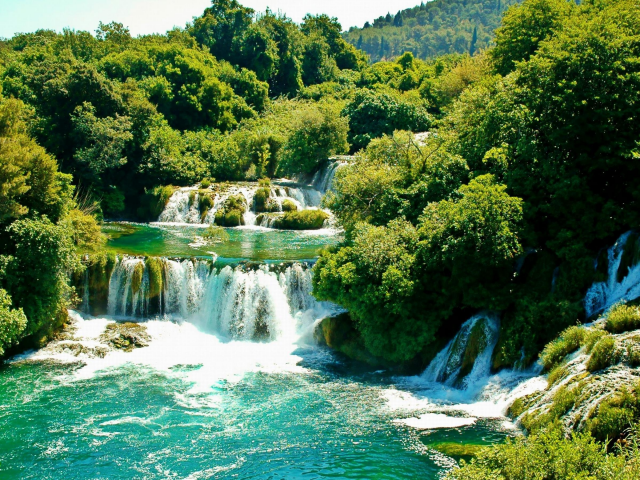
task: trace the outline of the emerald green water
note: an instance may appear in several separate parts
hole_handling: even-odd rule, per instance
[[[88,378],[79,375],[80,366],[47,363],[19,363],[8,366],[0,374],[0,479],[109,479],[224,478],[261,479],[336,478],[371,479],[436,479],[443,470],[454,465],[454,460],[428,446],[444,442],[462,442],[486,445],[503,439],[505,435],[497,421],[485,420],[471,427],[421,432],[394,422],[403,412],[389,408],[384,393],[395,392],[394,380],[380,375],[351,373],[333,358],[308,347],[295,353],[301,357],[301,372],[248,372],[236,381],[219,381],[206,392],[191,393],[192,383],[184,378],[195,366],[175,367],[167,372],[131,363],[106,369]]]
[[[143,322],[150,336],[149,346],[129,352],[110,350],[104,355],[92,354],[111,319],[84,317],[72,312],[75,330],[41,350],[20,356],[0,369],[0,479],[321,479],[438,479],[466,453],[458,445],[489,445],[517,433],[500,413],[498,403],[484,399],[477,404],[473,394],[427,383],[420,377],[403,378],[366,370],[317,345],[311,334],[314,321],[320,318],[314,309],[289,315],[285,287],[273,272],[233,273],[257,285],[257,299],[244,299],[263,308],[265,299],[298,333],[264,342],[228,341],[196,318],[134,319]],[[211,246],[193,245],[202,230],[191,226],[108,224],[103,228],[111,236],[108,247],[118,253],[174,257],[217,256],[225,261],[240,260],[268,261],[314,259],[321,249],[339,242],[339,237],[322,233],[268,231],[252,229],[228,229],[229,241]],[[247,295],[249,283],[239,283],[237,293]],[[195,293],[186,288],[184,299]],[[294,280],[289,286],[301,288]]]
[[[253,228],[225,228],[230,240],[222,243],[202,245],[199,238],[205,230],[203,227],[184,225],[152,225],[108,223],[103,226],[103,231],[110,236],[107,247],[117,253],[142,256],[169,256],[184,257],[217,255],[221,260],[283,261],[300,260],[310,260],[316,258],[321,250],[338,243],[339,237],[332,233],[324,231],[318,232],[308,231],[300,232]]]

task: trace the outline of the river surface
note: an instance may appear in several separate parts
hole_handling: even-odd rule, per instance
[[[114,252],[132,255],[151,256],[206,257],[217,256],[221,262],[235,262],[243,260],[258,261],[270,261],[311,260],[316,258],[321,250],[337,244],[341,238],[336,232],[327,230],[315,231],[284,231],[257,227],[237,228],[224,228],[230,239],[222,243],[210,244],[204,243],[201,237],[209,225],[108,223],[103,226],[103,231],[110,237],[107,247]]]
[[[201,260],[165,260],[164,317],[131,317],[145,326],[150,338],[148,346],[128,352],[108,348],[101,335],[114,320],[71,312],[73,326],[62,338],[43,349],[16,357],[0,370],[0,479],[312,479],[319,478],[388,479],[439,479],[475,446],[493,444],[520,433],[503,415],[512,395],[543,387],[538,379],[528,372],[506,372],[493,376],[478,375],[470,387],[459,389],[432,381],[427,374],[403,378],[355,364],[318,345],[313,334],[316,323],[336,308],[316,301],[310,296],[311,269],[305,263],[282,270],[265,266],[251,270],[231,266],[209,269]],[[110,285],[109,311],[123,313],[145,311],[145,278],[139,293],[130,292],[135,264],[145,260],[121,254],[177,257],[212,257],[228,260],[275,261],[313,260],[321,249],[341,241],[335,232],[283,232],[254,229],[229,229],[230,241],[214,246],[197,246],[199,226],[108,224],[104,229],[112,235],[108,246],[120,254]],[[266,333],[260,341],[248,341],[258,332]]]
[[[74,356],[52,349],[21,357],[0,372],[0,478],[59,479],[227,478],[260,479],[275,478],[434,479],[457,460],[434,449],[453,444],[488,445],[516,433],[505,418],[478,418],[479,411],[451,413],[460,405],[430,398],[425,386],[379,372],[360,372],[320,347],[279,342],[265,343],[236,342],[224,343],[186,323],[152,321],[147,324],[153,339],[149,347],[130,353],[114,352],[101,359],[87,359],[82,363],[71,363]],[[448,428],[418,429],[406,424],[434,410],[446,413],[430,414],[433,427],[447,418],[454,423]],[[107,319],[77,320],[83,326],[78,330],[99,331]],[[468,420],[472,412],[476,414],[474,425],[455,426]],[[486,408],[487,417],[495,416],[491,408]]]

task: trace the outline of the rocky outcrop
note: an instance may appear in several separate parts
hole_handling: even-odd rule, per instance
[[[125,323],[112,323],[107,326],[104,333],[100,337],[100,341],[117,349],[129,352],[137,348],[147,347],[149,343],[150,339],[145,325],[136,323],[127,322]]]

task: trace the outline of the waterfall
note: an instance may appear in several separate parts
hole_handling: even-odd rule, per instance
[[[241,195],[245,199],[247,208],[243,217],[245,226],[255,226],[258,215],[255,210],[254,199],[256,192],[260,186],[256,184],[247,186],[231,186],[221,193],[211,194],[213,198],[213,205],[206,213],[200,211],[200,195],[196,187],[183,188],[176,191],[171,197],[158,219],[159,223],[202,224],[214,224],[216,212],[223,208],[228,198],[233,195]],[[290,200],[301,210],[319,208],[324,191],[310,187],[290,186],[281,186],[277,185],[271,187],[271,201],[276,203],[279,212],[283,212],[283,201]],[[334,170],[329,169],[320,171],[324,172],[317,181],[321,187],[330,183]],[[267,222],[269,227],[274,222]],[[261,226],[267,226],[263,221]]]
[[[422,375],[423,379],[430,382],[436,382],[458,388],[465,389],[480,382],[491,374],[491,362],[493,351],[498,341],[499,327],[499,319],[497,314],[484,312],[473,316],[462,325],[460,330],[444,349],[437,354]]]
[[[341,161],[335,161],[329,163],[323,168],[318,171],[311,182],[315,189],[319,191],[323,194],[332,189],[333,184],[333,180],[338,169],[346,164],[345,162]]]
[[[606,257],[607,263],[607,280],[602,282],[597,282],[588,290],[584,301],[587,318],[605,310],[619,301],[629,299],[634,299],[640,296],[640,264],[631,265],[626,272],[620,270],[624,252],[630,237],[635,241],[636,239],[632,236],[632,232],[627,232],[621,236],[613,246],[608,249]],[[635,248],[636,244],[627,247]],[[619,281],[620,275],[625,276]],[[623,264],[622,268],[626,268]]]
[[[158,219],[158,222],[167,223],[184,223],[197,224],[201,223],[199,207],[199,195],[194,188],[177,190],[170,198],[164,210]]]
[[[262,265],[252,268],[241,266],[215,269],[210,261],[193,259],[152,259],[160,270],[160,275],[151,267],[149,260],[127,256],[118,257],[110,278],[108,298],[108,314],[115,317],[136,318],[148,318],[159,315],[191,323],[203,331],[238,340],[268,340],[293,337],[304,313],[311,312],[319,315],[333,309],[332,305],[316,301],[311,294],[312,284],[312,269],[303,263],[272,265]]]

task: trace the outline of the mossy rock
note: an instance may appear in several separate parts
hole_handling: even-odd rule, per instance
[[[130,352],[137,348],[147,347],[151,337],[148,335],[146,325],[128,322],[126,323],[117,323],[109,324],[100,338],[102,342],[108,344],[117,349]]]
[[[320,229],[324,226],[324,222],[330,217],[327,213],[321,210],[303,210],[301,211],[295,211],[287,212],[281,217],[275,220],[274,225],[276,229],[291,230],[316,230]]]
[[[214,205],[214,197],[212,193],[207,191],[200,191],[199,194],[199,205],[198,205],[202,222],[203,222],[207,215],[210,210]]]
[[[159,297],[164,287],[164,268],[165,264],[163,259],[155,257],[150,257],[146,259],[145,265],[149,280],[149,288],[148,295],[149,299],[155,299]]]
[[[439,443],[428,444],[429,447],[452,458],[469,460],[478,456],[481,452],[489,447],[485,445],[473,444],[466,444],[454,442],[437,442]]]
[[[386,363],[370,354],[366,349],[363,341],[360,335],[355,328],[349,314],[345,313],[333,317],[329,317],[322,320],[316,328],[314,335],[316,339],[319,343],[327,345],[331,349],[359,362],[361,362],[373,367],[387,367]]]
[[[472,370],[476,360],[480,354],[484,351],[488,344],[488,339],[486,334],[487,320],[483,318],[477,321],[469,334],[462,360],[459,376],[459,380],[461,380],[469,374]]]
[[[255,193],[253,200],[253,206],[256,213],[261,213],[267,211],[267,205],[270,198],[271,192],[270,188],[259,188]]]
[[[217,211],[215,217],[215,224],[219,226],[230,227],[235,227],[244,225],[244,215],[247,210],[246,201],[242,195],[233,195],[228,197],[222,209]]]

